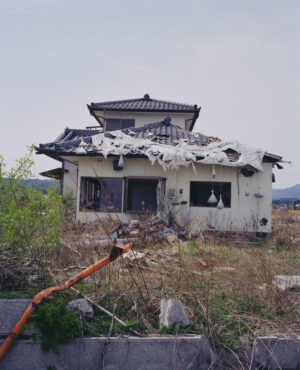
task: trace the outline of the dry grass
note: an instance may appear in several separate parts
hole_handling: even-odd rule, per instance
[[[120,258],[107,267],[97,272],[77,287],[80,291],[110,311],[117,304],[116,314],[121,319],[139,323],[142,333],[159,333],[159,311],[161,298],[175,298],[185,305],[191,324],[184,332],[203,334],[210,339],[214,347],[236,352],[249,346],[257,336],[269,334],[296,335],[300,333],[299,296],[297,292],[287,291],[279,291],[273,284],[274,274],[300,275],[300,215],[286,212],[274,211],[274,229],[272,238],[263,240],[259,246],[236,246],[231,240],[218,238],[210,234],[201,236],[197,240],[181,241],[171,244],[166,242],[160,243],[143,238],[138,240],[135,244],[136,259]],[[109,253],[109,248],[95,246],[93,237],[110,233],[114,223],[110,220],[87,225],[76,223],[69,223],[64,232],[64,246],[47,254],[48,268],[58,281],[62,281],[85,268]],[[175,334],[180,328],[165,328],[164,332]],[[90,244],[85,243],[89,238]]]
[[[229,334],[252,337],[260,333],[275,334],[295,334],[299,332],[299,318],[297,308],[297,294],[289,291],[281,292],[272,283],[274,275],[286,274],[291,275],[300,275],[299,241],[300,231],[300,220],[298,215],[274,211],[274,232],[272,238],[265,240],[258,246],[250,246],[238,247],[226,240],[221,240],[211,236],[203,236],[199,239],[171,244],[139,240],[134,251],[143,253],[144,257],[131,260],[124,258],[117,260],[108,267],[96,273],[80,286],[81,291],[97,302],[110,308],[115,304],[127,308],[121,312],[121,319],[136,320],[145,326],[149,332],[159,332],[158,318],[160,298],[175,298],[184,303],[190,319],[192,332],[204,333],[219,342],[215,346],[222,345],[222,335],[216,335],[221,329]],[[108,248],[97,248],[84,245],[84,241],[112,229],[112,220],[86,226],[76,225],[65,233],[65,246],[52,253],[52,271],[61,280],[91,264],[108,253]],[[237,322],[243,327],[240,331],[236,328],[230,329]]]

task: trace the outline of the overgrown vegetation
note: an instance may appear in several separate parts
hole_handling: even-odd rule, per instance
[[[26,186],[22,185],[22,180],[31,176],[31,169],[33,165],[32,155],[33,147],[30,147],[27,155],[23,158],[17,160],[14,168],[6,171],[6,165],[2,156],[0,156],[0,274],[0,289],[8,289],[13,286],[26,284],[30,275],[39,275],[39,281],[45,280],[47,275],[45,264],[47,264],[46,255],[48,251],[60,245],[60,231],[63,220],[63,215],[62,198],[59,194],[56,188],[48,189],[46,195],[30,186]]]

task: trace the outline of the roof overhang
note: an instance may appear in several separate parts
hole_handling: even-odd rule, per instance
[[[46,171],[40,173],[40,175],[46,177],[57,180],[62,180],[63,178],[64,173],[70,172],[69,171],[60,167]]]
[[[62,162],[63,160],[59,154],[57,153],[59,152],[54,152],[53,150],[45,149],[37,147],[35,147],[36,153],[37,155],[42,154],[46,155],[51,158],[59,161]]]
[[[275,155],[267,152],[264,154],[263,161],[263,162],[272,163],[282,162],[282,157],[277,155]]]

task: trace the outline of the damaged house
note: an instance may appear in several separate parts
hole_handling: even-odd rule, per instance
[[[61,162],[62,166],[56,169],[44,172],[43,175],[61,179],[64,192],[72,192],[76,206],[76,217],[84,222],[108,215],[126,222],[145,213],[155,213],[165,218],[175,218],[178,223],[200,229],[247,232],[271,232],[272,196],[272,168],[276,165],[280,168],[281,157],[268,153],[261,149],[251,148],[236,141],[224,141],[192,131],[201,109],[194,105],[182,104],[152,99],[147,93],[143,98],[90,104],[88,108],[98,125],[84,129],[66,129],[55,141],[39,145],[36,153],[47,155]]]

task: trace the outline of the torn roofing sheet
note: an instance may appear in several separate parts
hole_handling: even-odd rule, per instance
[[[59,155],[100,155],[105,157],[113,155],[134,156],[146,156],[153,164],[157,161],[165,170],[170,169],[178,169],[182,166],[187,166],[191,164],[195,170],[194,163],[216,164],[233,167],[243,167],[249,165],[258,170],[263,171],[262,163],[263,159],[266,154],[262,149],[254,149],[235,141],[221,141],[220,139],[186,131],[172,124],[170,118],[167,118],[163,121],[147,124],[142,127],[119,130],[101,133],[97,130],[90,131],[84,130],[72,130],[68,129],[54,142],[46,144],[41,144],[37,151],[46,154],[55,153]],[[277,157],[279,162],[282,157]]]
[[[153,165],[157,161],[165,170],[170,169],[179,169],[179,167],[195,163],[217,164],[234,167],[241,167],[249,165],[260,171],[263,171],[262,162],[264,155],[264,151],[260,149],[252,149],[245,145],[235,142],[214,141],[203,147],[190,144],[184,139],[180,139],[173,145],[157,143],[151,140],[151,137],[145,138],[136,138],[119,130],[112,132],[108,137],[105,133],[101,133],[92,137],[92,141],[94,148],[97,152],[105,157],[109,155],[124,155],[133,154],[146,155]],[[231,161],[225,152],[229,149],[237,153],[236,159]],[[86,144],[83,141],[77,151],[78,154],[84,154]]]

